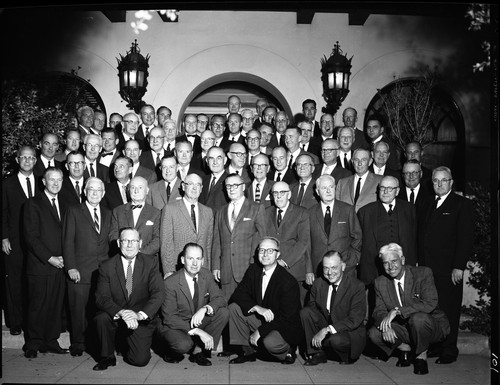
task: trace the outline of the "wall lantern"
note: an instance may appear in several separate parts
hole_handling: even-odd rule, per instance
[[[118,64],[118,73],[120,85],[120,89],[119,93],[123,100],[127,102],[127,107],[134,110],[137,114],[145,103],[142,98],[147,90],[148,69],[149,65],[148,61],[150,57],[148,53],[146,58],[140,54],[140,53],[136,39],[124,58],[120,53],[120,59],[117,58]]]
[[[350,73],[352,56],[349,60],[343,53],[337,40],[332,53],[328,59],[324,56],[321,60],[321,70],[322,74],[321,78],[323,85],[323,97],[328,104],[322,109],[323,113],[327,113],[334,115],[346,97],[349,92],[349,80],[351,72]]]

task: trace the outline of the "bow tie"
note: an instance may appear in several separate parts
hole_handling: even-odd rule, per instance
[[[111,152],[107,152],[109,153],[103,153],[102,152],[101,157],[104,157],[109,156],[114,154]]]
[[[192,134],[188,135],[186,136],[188,137],[195,137],[198,135]]]
[[[131,205],[132,210],[139,208],[142,208],[143,207],[142,203],[141,205]]]

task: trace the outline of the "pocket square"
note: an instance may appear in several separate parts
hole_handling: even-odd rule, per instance
[[[451,213],[447,212],[443,212],[442,215],[451,215]]]
[[[345,224],[348,222],[344,221],[340,221],[342,222],[336,222],[339,224]]]
[[[151,226],[155,224],[150,220],[149,219],[146,223],[146,226]]]
[[[243,221],[250,221],[253,219],[251,218],[243,218]]]
[[[183,198],[179,196],[180,197],[176,197],[176,200],[180,200]]]
[[[210,294],[208,292],[203,296],[208,297]]]

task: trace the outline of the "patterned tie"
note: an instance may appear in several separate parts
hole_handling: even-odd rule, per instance
[[[278,209],[277,222],[278,228],[281,224],[282,220],[282,215],[283,211],[282,209]]]
[[[133,210],[136,209],[140,208],[139,209],[143,207],[143,205],[139,204],[141,205],[131,205],[131,209]]]
[[[128,263],[126,279],[126,288],[128,295],[129,298],[132,294],[133,280],[132,261],[133,260],[129,260]]]
[[[168,181],[166,190],[167,198],[167,202],[168,202],[170,198],[171,192],[170,181],[169,183]]]
[[[260,203],[261,199],[261,195],[260,184],[258,183],[256,184],[255,193],[255,202],[256,202]]]
[[[193,222],[195,230],[196,231],[197,231],[196,220],[195,205],[193,204],[191,204],[191,218]]]
[[[77,197],[78,195],[78,197],[80,201],[80,197],[81,193],[80,190],[79,181],[75,181],[75,190]]]
[[[209,191],[210,193],[215,185],[216,179],[216,178],[217,177],[213,176],[209,189]]]
[[[398,281],[398,289],[400,298],[400,302],[401,306],[404,306],[404,292],[403,288],[400,281],[399,283]]]
[[[91,177],[95,177],[95,172],[93,167],[93,163],[90,163],[90,173]]]
[[[234,202],[232,202],[230,207],[232,207],[230,223],[230,227],[231,231],[235,228],[234,227],[236,220],[236,203]]]
[[[54,198],[52,198],[52,206],[55,211],[57,217],[60,221],[60,218],[58,210],[55,202],[57,200]]]
[[[156,167],[160,162],[161,160],[160,156],[160,153],[157,153],[157,155],[155,163]]]
[[[354,201],[354,203],[355,205],[358,199],[360,194],[361,184],[361,178],[358,178],[357,186],[356,187]]]
[[[26,178],[28,194],[28,198],[32,198],[33,197],[33,193],[30,179],[29,177]]]
[[[298,196],[295,204],[300,206],[302,202],[305,188],[304,189],[305,183],[300,183],[300,187]]]
[[[196,277],[193,277],[194,288],[193,301],[193,302],[195,309],[197,308],[199,299],[199,288]]]
[[[331,226],[331,215],[330,206],[326,206],[326,211],[324,219],[324,226],[326,234],[329,235]]]
[[[293,155],[290,155],[290,159],[289,161],[288,168],[292,168],[293,162]]]
[[[415,198],[414,189],[411,189],[410,198],[410,203],[414,204],[415,202]]]
[[[99,218],[97,212],[97,208],[94,208],[94,225],[97,232],[99,233],[100,229],[99,231]]]
[[[393,205],[391,204],[389,204],[388,216],[389,215],[390,217],[393,213],[393,208],[392,210]]]
[[[281,172],[278,172],[278,174],[276,178],[276,182],[282,181],[281,180]]]

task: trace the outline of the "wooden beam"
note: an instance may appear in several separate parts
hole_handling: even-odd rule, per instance
[[[363,26],[370,14],[369,12],[365,11],[352,11],[354,12],[349,12],[349,25],[354,25]]]
[[[113,23],[120,22],[125,22],[126,20],[126,10],[102,10],[103,14]]]
[[[298,11],[297,12],[297,24],[311,24],[315,14],[315,11],[311,10],[300,10]]]

